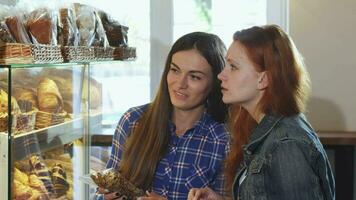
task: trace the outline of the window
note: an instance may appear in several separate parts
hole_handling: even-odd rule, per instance
[[[199,30],[200,31],[211,32],[219,35],[227,46],[232,42],[232,36],[235,31],[255,25],[262,25],[267,23],[267,0],[227,0],[223,1],[215,0],[174,0],[173,10],[174,8],[174,41],[186,33]]]
[[[102,84],[102,101],[103,123],[109,127],[115,127],[120,117],[128,108],[144,104],[150,102],[150,80],[149,76],[150,54],[150,38],[149,5],[149,1],[135,0],[128,1],[122,0],[105,0],[101,1],[81,0],[79,2],[96,7],[108,13],[122,24],[129,27],[128,36],[129,46],[136,47],[137,51],[137,58],[135,61],[121,62],[103,62],[93,66],[91,70],[92,77]],[[105,129],[108,134],[113,134],[113,130]]]

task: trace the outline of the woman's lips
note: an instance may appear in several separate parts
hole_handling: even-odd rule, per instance
[[[181,92],[175,91],[174,92],[175,96],[179,99],[186,99],[187,97],[187,95]]]

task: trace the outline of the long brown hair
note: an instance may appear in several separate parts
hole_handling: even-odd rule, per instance
[[[215,35],[201,32],[195,32],[185,35],[178,39],[172,47],[169,53],[165,64],[165,68],[161,78],[160,86],[153,102],[148,107],[139,120],[135,129],[131,131],[130,137],[127,140],[125,145],[126,149],[123,154],[123,158],[120,164],[120,172],[127,178],[136,185],[144,189],[149,189],[153,179],[157,165],[159,161],[167,151],[170,140],[170,136],[168,128],[168,124],[173,110],[168,91],[167,79],[167,75],[170,69],[172,56],[177,52],[186,50],[195,49],[203,56],[212,67],[213,75],[214,79],[212,89],[207,98],[207,112],[218,122],[224,122],[226,117],[227,109],[226,105],[222,101],[222,94],[220,88],[220,83],[217,77],[225,65],[224,57],[226,53],[225,46],[219,37]]]
[[[234,41],[240,42],[244,47],[250,60],[254,63],[257,71],[266,71],[269,84],[263,96],[258,104],[258,110],[263,113],[271,112],[285,116],[291,116],[299,113],[304,112],[307,100],[310,90],[310,85],[309,76],[305,68],[302,58],[291,39],[281,28],[276,25],[266,25],[268,26],[254,27],[236,32],[233,37]],[[257,124],[257,123],[245,109],[238,105],[233,105],[230,111],[230,128],[232,135],[232,146],[231,151],[226,160],[227,187],[231,188],[236,171],[243,159],[243,151],[242,146],[248,143],[252,130]]]

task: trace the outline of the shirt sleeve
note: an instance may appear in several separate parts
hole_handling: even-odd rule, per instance
[[[127,136],[130,130],[130,119],[131,115],[130,111],[127,111],[121,118],[119,121],[113,137],[111,153],[110,157],[107,163],[106,168],[113,168],[117,169],[119,168],[119,164],[122,158],[122,155],[125,147],[124,146]]]

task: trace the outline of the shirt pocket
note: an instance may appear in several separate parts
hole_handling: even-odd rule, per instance
[[[190,165],[189,174],[186,178],[185,186],[186,186],[188,190],[192,188],[200,188],[208,186],[210,182],[210,178],[213,173],[214,173],[211,169],[207,167],[201,166],[194,164]]]

